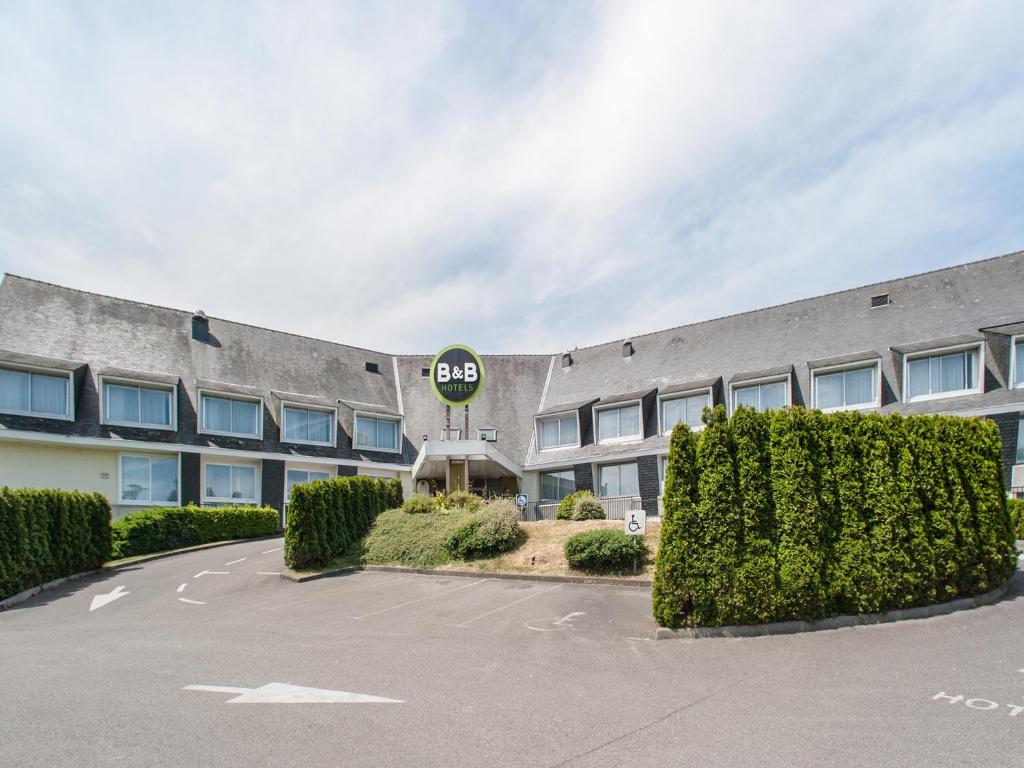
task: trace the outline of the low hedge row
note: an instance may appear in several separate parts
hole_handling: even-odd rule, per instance
[[[115,559],[175,549],[212,542],[272,535],[278,531],[278,512],[272,508],[241,505],[206,507],[188,505],[183,507],[154,508],[131,514],[114,522],[112,526],[113,540],[112,554]]]
[[[605,528],[578,533],[570,537],[564,545],[564,554],[569,565],[574,569],[597,573],[623,571],[636,565],[641,565],[647,552],[646,547],[641,537],[628,535],[618,528]]]
[[[99,494],[48,490],[15,490],[5,487],[0,490],[0,599],[57,578],[98,568],[109,558],[111,546],[110,506],[105,497]]]
[[[367,533],[381,512],[403,505],[401,481],[356,476],[314,481],[293,487],[289,506],[284,548],[286,565],[291,568],[308,568],[326,565],[339,556]]]
[[[1014,541],[1003,485],[1000,437],[995,423],[982,419],[945,416],[887,416],[849,412],[828,414],[796,408],[763,413],[740,407],[729,421],[721,405],[705,414],[706,426],[698,440],[686,425],[677,426],[672,434],[663,501],[664,515],[654,586],[654,616],[663,627],[749,624],[792,619],[812,620],[835,614],[869,613],[928,604],[988,591],[1006,582],[1015,569]]]

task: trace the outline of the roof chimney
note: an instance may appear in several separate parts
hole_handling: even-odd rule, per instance
[[[634,348],[632,342],[627,340],[623,344],[622,350],[622,354],[623,358],[627,358],[631,356],[634,352]]]
[[[209,342],[209,321],[204,311],[200,309],[195,312],[192,317],[192,338],[197,341],[204,342]]]
[[[571,366],[573,361],[571,354],[567,352],[563,354],[562,359],[562,368],[567,368]]]

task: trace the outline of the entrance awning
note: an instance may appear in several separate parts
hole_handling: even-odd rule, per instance
[[[514,476],[521,479],[523,471],[522,466],[508,458],[490,442],[482,440],[428,440],[423,443],[416,461],[413,466],[412,473],[414,479],[421,477],[444,477],[447,464],[454,460],[462,461],[467,460],[472,464],[485,463],[483,469],[486,474],[496,476]]]

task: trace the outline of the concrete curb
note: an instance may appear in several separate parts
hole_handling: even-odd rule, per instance
[[[635,580],[612,577],[567,576],[520,573],[457,570],[427,569],[393,566],[366,565],[364,566],[349,566],[316,573],[305,573],[286,570],[280,576],[288,580],[301,583],[321,578],[343,575],[358,571],[384,572],[439,576],[485,578],[533,581],[555,583],[569,583],[614,586],[627,586],[648,588],[652,586],[652,580]]]
[[[181,554],[216,548],[240,543],[260,541],[279,538],[280,534],[235,540],[212,542],[191,547],[144,555],[107,562],[100,569],[68,575],[30,588],[0,601],[0,612],[27,600],[44,591],[50,590],[67,582],[89,576],[96,575]]]
[[[920,619],[942,615],[992,604],[1002,598],[1011,586],[1008,582],[992,591],[980,595],[932,605],[890,611],[885,613],[837,616],[811,622],[801,621],[780,622],[761,625],[743,625],[712,627],[694,627],[675,630],[659,627],[656,632],[656,639],[735,638],[790,634]]]

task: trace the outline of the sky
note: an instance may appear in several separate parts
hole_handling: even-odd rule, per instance
[[[0,271],[393,353],[431,353],[458,341],[488,353],[551,353],[1024,249],[1024,2],[1006,2],[610,2],[479,0],[475,2],[67,2],[12,0],[0,4]]]

